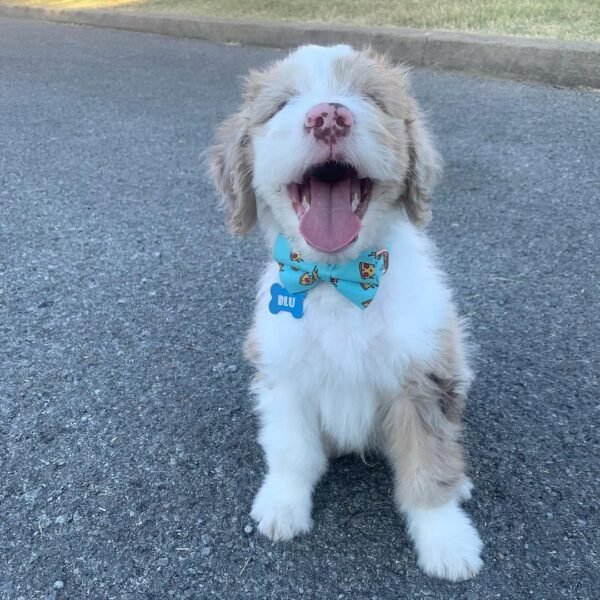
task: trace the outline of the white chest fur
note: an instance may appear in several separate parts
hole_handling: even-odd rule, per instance
[[[307,293],[303,318],[295,319],[288,313],[271,314],[268,310],[270,286],[278,280],[278,267],[274,262],[269,264],[260,286],[256,316],[256,340],[266,381],[273,385],[284,382],[318,412],[322,429],[344,449],[358,450],[366,444],[371,433],[379,396],[383,393],[393,393],[399,388],[404,368],[410,360],[425,361],[434,353],[434,334],[446,320],[450,306],[450,295],[431,259],[431,251],[427,240],[408,224],[397,229],[390,256],[390,266],[371,305],[365,310],[359,309],[328,284],[321,283]]]

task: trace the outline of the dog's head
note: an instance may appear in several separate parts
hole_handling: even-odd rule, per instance
[[[230,226],[233,232],[243,234],[250,230],[258,218],[272,238],[282,232],[299,251],[322,260],[333,260],[384,243],[393,215],[403,211],[416,226],[423,226],[430,219],[430,195],[439,171],[438,156],[432,145],[417,106],[409,92],[406,71],[370,50],[356,51],[348,46],[304,46],[263,71],[252,71],[247,79],[245,101],[240,111],[229,117],[219,128],[216,142],[210,153],[211,171],[217,186],[230,204]]]

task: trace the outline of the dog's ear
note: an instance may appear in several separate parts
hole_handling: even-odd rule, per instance
[[[225,120],[218,128],[214,145],[209,150],[209,162],[211,175],[217,188],[229,205],[229,227],[232,233],[239,235],[247,234],[255,225],[257,216],[256,199],[252,185],[253,169],[253,159],[250,141],[246,109],[242,109]]]
[[[412,223],[418,227],[424,227],[431,220],[431,195],[441,173],[442,163],[440,156],[435,148],[421,116],[417,112],[415,118],[407,119],[405,123],[408,141],[409,163],[408,169],[401,198],[408,216]]]

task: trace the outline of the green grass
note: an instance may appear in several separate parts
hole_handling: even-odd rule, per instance
[[[600,41],[600,0],[296,0],[292,1],[274,0],[13,0],[0,0],[4,3],[87,8],[115,8],[138,11],[172,13],[184,15],[225,17],[330,23],[349,23],[477,32],[563,39]]]

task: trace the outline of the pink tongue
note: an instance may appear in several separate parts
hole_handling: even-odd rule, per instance
[[[351,202],[351,193],[352,181],[350,177],[333,184],[324,183],[311,178],[309,183],[311,196],[310,208],[303,216],[300,223],[300,232],[308,243],[315,248],[322,251],[331,253],[342,249],[351,243],[359,233],[361,225],[360,219],[353,212]]]

